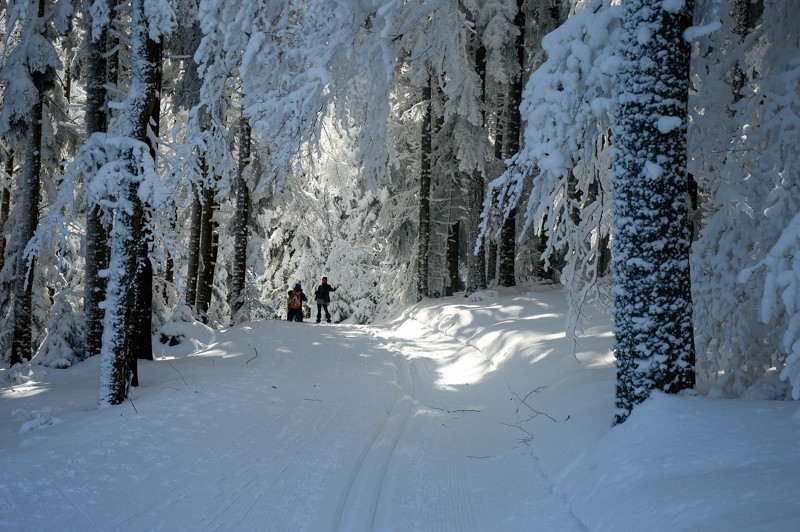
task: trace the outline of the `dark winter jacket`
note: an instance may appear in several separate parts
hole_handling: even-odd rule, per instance
[[[317,303],[321,303],[326,304],[330,303],[330,292],[334,292],[338,289],[333,287],[326,283],[322,283],[316,290],[314,296]]]

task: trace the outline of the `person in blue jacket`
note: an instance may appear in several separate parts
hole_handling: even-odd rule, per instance
[[[328,280],[327,276],[323,276],[321,280],[322,282],[316,290],[314,295],[318,310],[317,315],[316,322],[320,324],[323,308],[325,314],[326,320],[329,324],[331,321],[331,316],[328,309],[331,300],[330,295],[331,292],[335,292],[337,288],[330,286],[327,281]]]

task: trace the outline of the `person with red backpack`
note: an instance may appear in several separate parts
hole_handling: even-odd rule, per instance
[[[287,317],[288,321],[292,321],[303,322],[303,307],[302,309],[303,302],[308,300],[306,295],[302,291],[301,283],[297,282],[293,290],[288,291]]]

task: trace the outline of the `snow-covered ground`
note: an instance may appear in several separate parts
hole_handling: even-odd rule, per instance
[[[563,334],[564,294],[560,289],[539,287],[425,301],[382,324],[371,326],[301,324],[278,321],[255,322],[217,333],[198,325],[186,326],[194,340],[164,349],[158,361],[140,363],[141,385],[126,404],[97,411],[98,361],[93,359],[63,371],[31,366],[28,381],[9,384],[9,371],[0,371],[0,530],[229,530],[322,531],[411,530],[501,531],[800,530],[800,452],[800,403],[711,399],[657,395],[637,409],[625,424],[612,428],[614,376],[610,319],[596,311],[575,355]]]

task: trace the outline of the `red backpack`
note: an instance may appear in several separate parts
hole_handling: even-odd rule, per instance
[[[289,309],[297,309],[301,308],[302,301],[301,296],[302,292],[297,290],[293,290],[289,297]]]

